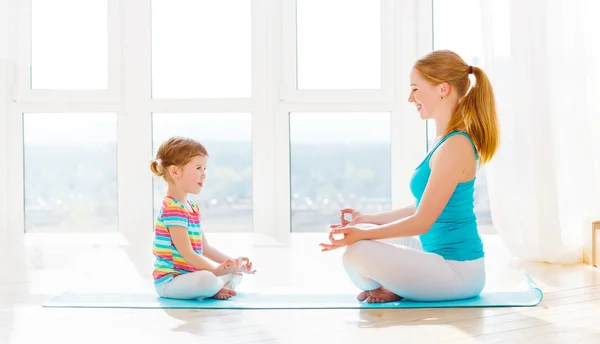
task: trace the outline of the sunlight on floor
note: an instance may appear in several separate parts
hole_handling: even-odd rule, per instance
[[[51,296],[65,291],[88,292],[133,292],[154,293],[151,277],[153,259],[148,239],[136,241],[131,245],[125,237],[116,233],[106,234],[30,234],[26,236],[24,250],[13,249],[20,257],[12,264],[3,263],[9,273],[3,277],[8,279],[1,287],[37,295]],[[286,293],[301,291],[305,293],[354,293],[359,291],[349,281],[341,263],[342,250],[322,253],[317,244],[326,238],[324,234],[294,234],[288,248],[271,238],[262,235],[249,233],[209,233],[211,243],[230,255],[251,257],[257,270],[257,275],[246,275],[238,290]],[[509,255],[497,235],[484,235],[487,256],[486,261],[488,272],[486,291],[509,291],[520,290],[527,287],[522,268],[526,268],[532,274],[538,285],[546,290],[552,290],[554,282],[565,283],[564,278],[572,279],[572,283],[581,284],[587,274],[566,268],[567,274],[558,281],[536,279],[536,273],[543,273],[545,264],[523,264]],[[20,289],[20,283],[28,290]]]
[[[16,344],[40,342],[52,338],[60,338],[62,343],[87,343],[127,342],[159,343],[175,340],[179,343],[217,342],[238,343],[302,343],[317,341],[356,343],[387,340],[401,336],[415,335],[424,343],[452,343],[515,342],[524,336],[534,338],[534,343],[569,342],[578,339],[597,339],[600,331],[597,324],[600,300],[600,270],[583,265],[564,267],[549,264],[523,263],[508,254],[497,235],[483,235],[487,254],[488,279],[487,290],[516,290],[522,280],[521,269],[526,269],[547,294],[541,306],[530,308],[405,309],[387,310],[370,309],[350,310],[327,309],[316,311],[290,310],[265,311],[217,310],[44,308],[39,305],[56,295],[68,291],[107,293],[120,292],[153,293],[151,274],[153,260],[149,238],[129,241],[122,234],[30,234],[21,246],[6,247],[0,251],[0,266],[3,272],[0,283],[0,343]],[[317,244],[326,238],[324,234],[294,234],[288,248],[269,237],[253,234],[209,233],[210,242],[227,253],[252,257],[258,272],[253,276],[245,276],[238,290],[289,293],[300,290],[304,293],[358,293],[346,276],[341,263],[342,251],[322,253]]]

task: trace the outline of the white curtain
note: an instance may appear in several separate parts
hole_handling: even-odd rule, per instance
[[[489,74],[495,88],[502,131],[501,149],[495,159],[487,168],[487,182],[492,218],[494,226],[510,251],[521,258],[528,260],[564,264],[582,263],[584,245],[591,241],[591,221],[600,219],[600,16],[600,0],[479,0],[481,15],[481,37],[483,41],[483,60],[479,63]]]

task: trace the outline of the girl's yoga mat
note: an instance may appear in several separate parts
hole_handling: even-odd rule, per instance
[[[68,292],[55,297],[42,306],[49,307],[112,308],[158,308],[181,309],[343,309],[376,308],[380,309],[389,308],[463,308],[472,307],[518,307],[535,306],[541,302],[543,297],[542,292],[527,275],[528,281],[524,289],[516,291],[496,291],[484,292],[478,297],[465,300],[442,302],[416,302],[404,300],[397,302],[374,304],[356,301],[356,294],[321,294],[294,292],[286,293],[272,293],[268,292],[260,293],[238,292],[238,295],[226,300],[205,299],[201,300],[178,300],[161,298],[149,293],[78,293]]]

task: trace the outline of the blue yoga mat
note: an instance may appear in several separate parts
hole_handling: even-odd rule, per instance
[[[405,300],[394,302],[377,304],[357,301],[356,294],[317,294],[296,292],[292,293],[271,293],[267,294],[244,292],[240,292],[235,296],[227,300],[206,299],[202,300],[181,300],[161,298],[149,293],[83,293],[67,292],[53,298],[42,306],[50,307],[111,308],[147,308],[170,309],[363,309],[367,308],[382,309],[409,308],[458,308],[481,307],[534,307],[542,301],[543,293],[527,275],[527,287],[522,290],[501,292],[497,291],[484,292],[479,296],[471,299],[442,302],[417,302]]]

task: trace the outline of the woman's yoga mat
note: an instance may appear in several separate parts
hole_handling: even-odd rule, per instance
[[[524,289],[516,291],[484,291],[480,296],[471,299],[445,302],[416,302],[405,300],[394,302],[377,304],[357,301],[356,294],[321,294],[296,292],[284,293],[280,292],[274,293],[267,292],[263,293],[238,292],[238,295],[226,300],[205,299],[201,300],[180,300],[161,298],[149,293],[80,293],[68,292],[55,297],[42,306],[49,307],[111,308],[154,308],[185,309],[353,309],[376,308],[380,309],[389,308],[456,308],[479,307],[528,307],[535,306],[541,302],[543,297],[542,291],[526,276],[529,280]]]

